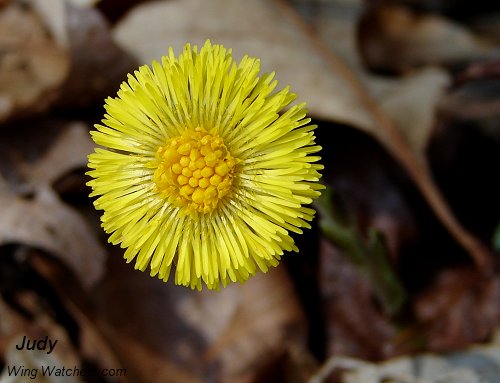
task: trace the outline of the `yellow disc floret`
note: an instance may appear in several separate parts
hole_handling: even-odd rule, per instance
[[[227,149],[222,138],[215,134],[212,134],[199,127],[194,130],[187,130],[180,136],[168,139],[164,146],[159,148],[156,155],[155,171],[153,177],[157,191],[163,194],[169,202],[179,207],[185,206],[189,212],[208,213],[215,210],[220,200],[230,192],[232,184],[236,162]]]

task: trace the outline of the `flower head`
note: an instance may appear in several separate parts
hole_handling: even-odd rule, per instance
[[[178,59],[171,49],[161,62],[153,62],[152,67],[142,66],[121,85],[117,97],[106,99],[106,116],[91,134],[95,142],[102,146],[89,156],[92,196],[99,196],[94,203],[97,209],[103,209],[102,226],[110,236],[109,241],[126,249],[124,257],[129,262],[136,258],[135,268],[143,271],[150,265],[151,273],[166,281],[174,264],[176,283],[201,289],[203,281],[209,288],[217,288],[231,281],[244,281],[258,269],[266,272],[269,266],[276,266],[284,251],[298,250],[288,232],[301,233],[313,216],[314,210],[304,206],[320,195],[318,156],[310,155],[322,149],[314,143],[313,128],[302,103],[285,109],[297,97],[287,88],[277,91],[273,73],[259,76],[259,60],[245,56],[238,65],[232,61],[231,51],[207,41],[200,50],[187,44]]]

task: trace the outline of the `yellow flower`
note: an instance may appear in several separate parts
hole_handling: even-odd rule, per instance
[[[226,286],[230,281],[245,281],[259,269],[266,272],[269,266],[276,266],[285,251],[298,250],[288,232],[302,233],[301,228],[308,228],[315,211],[305,206],[318,196],[322,187],[318,182],[322,165],[315,164],[321,157],[310,155],[322,149],[314,143],[313,128],[302,103],[283,110],[297,97],[287,88],[274,92],[277,84],[273,73],[259,76],[260,64],[258,59],[245,56],[238,65],[232,61],[231,51],[207,41],[200,50],[187,44],[178,59],[171,48],[162,61],[142,66],[122,84],[117,97],[106,100],[104,121],[91,133],[95,142],[105,148],[97,148],[89,157],[91,196],[99,196],[94,203],[96,208],[103,210],[102,227],[110,236],[109,241],[126,249],[124,258],[129,262],[136,258],[135,268],[143,271],[150,265],[152,275],[167,281],[172,265],[175,265],[175,283],[201,289],[203,281],[210,289]]]

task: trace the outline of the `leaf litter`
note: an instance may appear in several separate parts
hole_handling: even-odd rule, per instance
[[[64,341],[71,351],[45,363],[90,362],[103,366],[125,366],[129,375],[122,381],[161,382],[313,382],[334,381],[363,383],[385,381],[425,382],[492,381],[498,376],[498,351],[492,332],[499,322],[498,285],[490,243],[500,218],[475,226],[442,188],[433,168],[446,153],[429,154],[437,139],[448,139],[458,123],[473,121],[480,133],[498,142],[496,94],[484,92],[497,72],[495,27],[479,28],[476,15],[469,25],[446,14],[428,13],[406,2],[360,1],[355,0],[295,1],[130,1],[118,6],[109,1],[4,1],[0,1],[0,116],[2,136],[0,162],[0,268],[3,274],[0,283],[0,366],[12,363],[38,364],[41,360],[11,351],[17,335],[47,333]],[[339,166],[327,162],[334,158],[325,152],[326,180],[344,201],[359,242],[368,244],[375,229],[387,272],[398,280],[407,300],[392,316],[382,306],[377,266],[367,273],[347,259],[346,248],[311,233],[298,257],[306,257],[299,272],[284,267],[259,275],[242,286],[231,286],[218,293],[184,291],[134,272],[119,260],[121,253],[104,245],[88,199],[75,206],[59,193],[57,182],[77,178],[77,199],[86,200],[83,171],[87,154],[94,149],[86,131],[99,118],[102,99],[113,93],[127,72],[164,54],[170,45],[177,51],[186,41],[200,45],[208,38],[232,48],[237,57],[247,54],[261,57],[264,71],[275,70],[281,84],[290,84],[318,122],[320,142],[327,150],[347,144]],[[42,302],[48,298],[67,316],[53,316]],[[418,351],[432,351],[441,353],[398,357],[379,364],[372,362]],[[403,270],[412,268],[426,279],[417,281]],[[313,281],[317,287],[303,290],[302,280]],[[486,341],[491,344],[464,350],[469,344]],[[375,152],[386,152],[393,160],[382,159]],[[307,251],[320,241],[319,253]],[[37,276],[31,286],[24,274]],[[111,30],[105,19],[118,20]],[[54,290],[36,289],[47,282]],[[421,263],[414,253],[424,250]],[[451,153],[451,166],[458,160]],[[316,290],[315,296],[301,295]]]

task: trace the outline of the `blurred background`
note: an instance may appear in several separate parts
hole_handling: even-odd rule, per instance
[[[500,382],[500,279],[498,274],[500,239],[500,3],[486,0],[263,0],[0,0],[0,383],[27,382],[156,382],[175,383],[220,382],[242,383]],[[114,95],[127,73],[166,54],[170,45],[178,55],[186,42],[201,45],[207,39],[231,48],[237,61],[246,54],[260,58],[263,72],[275,71],[280,87],[289,86],[308,106],[322,150],[323,180],[329,188],[314,206],[318,212],[313,228],[295,239],[301,253],[286,254],[280,266],[266,274],[258,274],[243,285],[234,284],[218,292],[197,292],[149,277],[122,261],[123,249],[109,245],[89,196],[86,172],[87,155],[95,148],[87,131],[102,119],[104,98]],[[24,339],[58,341],[52,352],[16,348]],[[42,366],[90,371],[84,376],[42,376]],[[37,377],[29,376],[32,369],[40,369]]]

